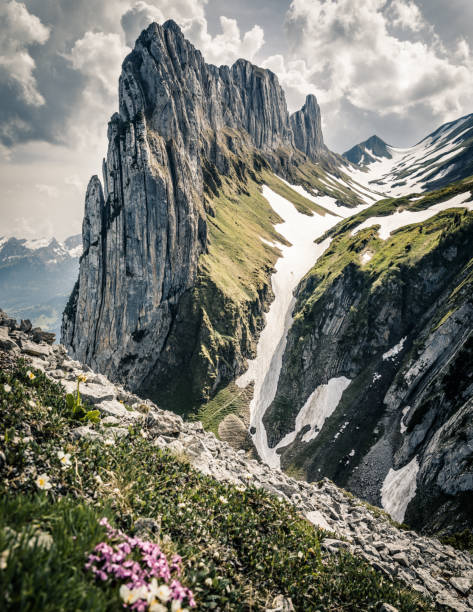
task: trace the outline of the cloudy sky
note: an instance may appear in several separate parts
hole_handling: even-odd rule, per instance
[[[0,9],[0,234],[27,237],[54,235],[60,239],[80,231],[85,188],[91,174],[100,174],[101,160],[105,153],[107,120],[117,107],[117,82],[121,63],[140,31],[151,22],[174,18],[210,63],[231,63],[241,56],[275,71],[286,91],[291,112],[301,106],[307,93],[315,93],[321,105],[325,140],[332,149],[340,153],[374,133],[396,146],[410,146],[444,122],[473,111],[473,0],[257,0],[60,0],[1,0]]]

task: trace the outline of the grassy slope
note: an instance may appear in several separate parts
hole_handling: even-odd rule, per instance
[[[298,302],[296,320],[306,319],[309,324],[309,313],[325,291],[350,263],[363,269],[369,280],[369,291],[374,290],[378,283],[382,283],[386,280],[402,266],[411,267],[417,264],[424,256],[432,251],[453,232],[470,230],[473,222],[473,214],[463,209],[452,211],[444,211],[422,223],[403,227],[396,231],[386,240],[382,240],[378,237],[377,226],[367,228],[352,236],[350,232],[338,233],[325,253],[304,279]],[[372,259],[363,264],[362,255],[368,252],[372,254]]]
[[[363,562],[343,552],[334,556],[321,553],[320,543],[325,536],[299,515],[293,507],[253,487],[238,489],[199,474],[183,459],[159,451],[138,431],[130,429],[126,438],[112,446],[82,439],[74,441],[69,435],[70,427],[76,425],[68,419],[62,389],[37,371],[35,381],[28,380],[25,366],[0,371],[1,446],[5,456],[0,485],[0,553],[9,550],[5,568],[0,571],[0,607],[5,610],[116,610],[120,607],[116,585],[97,583],[82,569],[85,556],[103,537],[103,530],[96,523],[104,514],[118,527],[130,533],[137,517],[153,517],[161,522],[160,538],[167,550],[180,553],[184,560],[183,583],[191,587],[196,596],[198,609],[247,610],[263,609],[276,593],[289,596],[298,610],[376,610],[380,601],[388,602],[402,610],[427,610],[431,607],[416,594],[386,580]],[[37,528],[52,536],[51,548],[29,547],[28,541]],[[49,492],[36,490],[34,476],[44,472],[50,476],[53,486]],[[72,454],[72,468],[61,469],[56,453],[61,448]],[[5,382],[13,388],[6,393]]]
[[[310,289],[311,294],[303,308],[306,313],[326,289],[348,264],[352,263],[363,268],[372,277],[381,282],[390,269],[403,265],[412,266],[427,253],[433,250],[439,242],[462,225],[468,225],[471,221],[472,214],[461,208],[444,211],[421,223],[404,226],[395,231],[387,240],[381,240],[378,236],[376,225],[352,235],[352,231],[367,219],[371,217],[390,215],[397,211],[408,210],[414,211],[423,210],[437,203],[443,202],[456,195],[473,189],[473,181],[470,179],[427,194],[421,199],[412,201],[408,197],[384,199],[332,228],[318,241],[322,241],[329,236],[333,237],[330,246],[302,281],[304,294],[304,286]],[[361,259],[362,255],[367,252],[372,253],[372,259],[363,265]],[[298,317],[304,317],[303,313],[299,312]]]
[[[210,204],[213,210],[214,216],[208,215],[209,242],[208,253],[202,256],[200,260],[201,270],[206,274],[227,294],[235,300],[240,301],[255,297],[261,282],[267,282],[267,270],[273,267],[279,253],[278,249],[264,243],[265,241],[287,244],[286,240],[276,231],[274,225],[282,222],[281,218],[275,213],[261,192],[261,184],[266,184],[274,191],[294,204],[297,209],[304,214],[311,215],[315,212],[322,215],[331,213],[294,191],[267,169],[257,175],[257,180],[250,179],[244,184],[244,192],[235,180],[223,178],[223,184],[217,195],[210,198]]]
[[[331,213],[291,189],[263,164],[253,171],[248,172],[252,162],[247,158],[244,170],[247,174],[242,175],[240,168],[227,177],[219,176],[214,169],[212,175],[212,189],[207,191],[206,200],[208,231],[208,252],[200,257],[199,281],[193,296],[194,303],[200,307],[204,330],[194,351],[193,372],[199,372],[197,386],[204,387],[203,380],[217,378],[218,360],[225,360],[225,355],[233,356],[237,351],[243,335],[248,339],[255,349],[256,324],[254,320],[248,325],[248,319],[257,317],[255,305],[261,303],[263,295],[271,295],[269,279],[279,254],[279,249],[264,242],[288,244],[274,227],[283,221],[272,209],[262,194],[262,184],[266,184],[274,191],[293,203],[300,212],[310,215],[315,213],[323,215]],[[229,412],[244,413],[248,403],[241,409],[235,409],[234,401],[228,404],[227,380],[215,394],[207,391],[207,401],[198,410],[198,417],[216,433],[219,422]],[[167,401],[164,405],[177,411],[182,412]],[[229,158],[234,158],[233,154],[227,151]],[[228,409],[220,410],[224,404]]]
[[[458,194],[470,191],[473,195],[473,180],[470,176],[469,178],[459,181],[448,186],[431,192],[424,193],[420,199],[411,200],[411,196],[405,196],[398,198],[387,198],[380,200],[373,205],[354,216],[343,221],[327,231],[326,234],[318,239],[318,242],[322,242],[326,237],[331,236],[339,235],[354,228],[370,217],[381,216],[388,216],[397,211],[409,210],[413,212],[426,209],[435,204],[444,202]]]

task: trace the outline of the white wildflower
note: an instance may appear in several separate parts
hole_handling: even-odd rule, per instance
[[[11,386],[7,384],[2,385],[4,386],[4,390],[6,393],[10,393],[11,391]]]
[[[106,438],[104,442],[104,445],[109,446],[113,446],[115,445],[115,441],[111,438]]]
[[[129,589],[125,584],[120,587],[119,593],[121,598],[125,604],[131,604],[135,603],[139,599],[147,599],[147,590],[144,586],[134,589]]]
[[[168,612],[168,608],[167,607],[160,603],[155,599],[149,604],[149,612]]]
[[[4,570],[6,569],[9,555],[10,552],[9,549],[5,549],[0,555],[0,570]]]
[[[31,408],[35,408],[36,406],[36,402],[32,400],[28,400],[28,404]]]
[[[165,584],[164,584],[159,587],[158,588],[156,592],[157,597],[163,602],[167,602],[170,598],[171,594],[171,591],[169,587]]]
[[[221,497],[220,495],[219,500],[223,505],[228,504],[228,499],[226,497],[222,496]]]
[[[64,469],[70,468],[72,464],[70,458],[71,458],[71,454],[70,453],[66,453],[65,454],[63,450],[61,450],[57,452],[57,456],[61,464],[61,467]]]
[[[48,490],[52,488],[52,484],[51,484],[49,476],[43,473],[37,477],[35,482],[39,489],[44,490]]]
[[[29,369],[26,374],[30,380],[34,380],[36,377]]]

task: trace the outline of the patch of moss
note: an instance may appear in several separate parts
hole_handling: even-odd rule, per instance
[[[249,417],[248,410],[252,397],[253,389],[251,384],[244,388],[240,388],[232,382],[217,391],[210,401],[200,407],[197,418],[201,422],[205,429],[212,432],[218,437],[218,427],[221,421],[229,414],[234,414],[239,417],[246,423]]]

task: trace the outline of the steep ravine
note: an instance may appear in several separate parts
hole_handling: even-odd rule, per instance
[[[119,108],[109,122],[107,155],[103,168],[103,181],[94,175],[87,188],[79,278],[63,316],[62,339],[72,357],[179,414],[198,413],[209,429],[218,433],[222,424],[247,444],[247,424],[262,459],[311,481],[327,476],[411,523],[431,529],[467,525],[471,467],[469,411],[470,387],[457,396],[449,390],[456,371],[469,371],[468,332],[471,326],[469,255],[471,251],[471,213],[442,211],[451,206],[469,207],[469,187],[461,182],[435,194],[409,195],[411,189],[427,185],[416,178],[428,171],[429,181],[452,152],[465,149],[460,123],[444,128],[400,159],[400,153],[362,169],[353,167],[325,147],[316,97],[308,96],[301,110],[289,115],[283,90],[274,74],[240,59],[232,67],[208,65],[173,21],[147,27],[123,64],[119,88]],[[401,184],[403,198],[377,200]],[[418,168],[410,176],[408,168],[393,166],[407,163],[412,156]]]
[[[274,211],[285,221],[275,227],[288,241],[288,246],[281,246],[281,255],[275,266],[275,271],[271,278],[274,299],[265,318],[265,326],[259,338],[255,359],[249,362],[247,371],[235,382],[239,387],[244,388],[254,381],[254,391],[250,406],[250,431],[259,456],[264,462],[273,467],[279,467],[279,459],[274,448],[267,441],[271,439],[272,429],[266,430],[262,421],[264,414],[275,397],[285,348],[287,334],[293,322],[292,312],[295,304],[293,293],[300,280],[328,246],[329,240],[319,244],[314,241],[341,218],[335,214],[322,216],[315,214],[309,218],[301,213],[289,202],[265,186],[263,192]]]

